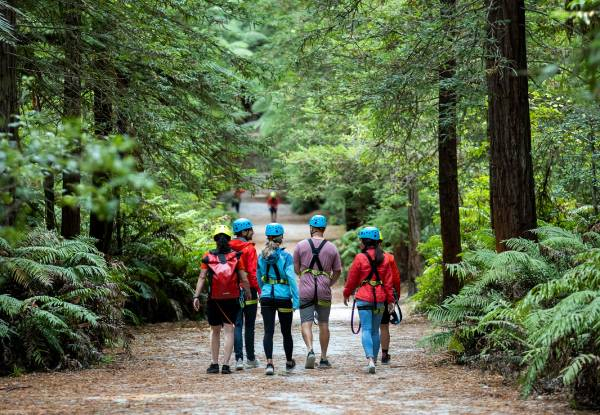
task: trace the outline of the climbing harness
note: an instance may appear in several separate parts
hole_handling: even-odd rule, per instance
[[[323,240],[317,248],[309,237],[308,242],[311,248],[312,254],[311,261],[308,268],[303,271],[303,273],[308,273],[312,275],[315,289],[313,299],[307,303],[299,305],[301,310],[315,305],[314,316],[314,323],[318,324],[317,313],[316,306],[326,307],[331,307],[331,301],[323,300],[318,299],[318,282],[317,280],[319,276],[324,275],[331,279],[331,273],[325,272],[319,257],[321,250],[327,242],[327,240]]]
[[[276,284],[280,284],[289,285],[288,281],[281,278],[281,273],[277,265],[267,264],[266,267],[265,275],[262,276],[261,279],[264,283],[273,285]],[[273,278],[269,277],[270,271],[272,267],[277,278]]]
[[[377,266],[375,263],[367,253],[364,253],[368,260],[371,268],[371,270],[366,278],[361,282],[361,286],[368,284],[372,287],[373,293],[373,301],[372,305],[368,305],[356,306],[356,299],[354,299],[352,308],[351,323],[351,330],[353,334],[358,334],[361,328],[361,324],[359,320],[358,328],[355,332],[354,327],[354,312],[355,308],[359,310],[372,310],[373,314],[378,314],[383,312],[384,307],[377,307],[376,287],[383,284],[382,283]],[[377,279],[373,280],[372,279],[374,275]]]

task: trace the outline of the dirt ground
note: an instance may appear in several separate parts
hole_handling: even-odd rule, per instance
[[[409,316],[398,326],[392,326],[391,366],[378,366],[376,375],[366,375],[360,337],[351,333],[349,325],[350,309],[342,304],[338,287],[331,315],[331,342],[328,355],[334,368],[306,370],[303,366],[306,350],[301,337],[297,312],[294,318],[294,356],[299,366],[291,373],[285,373],[281,334],[276,330],[274,351],[276,376],[266,378],[263,367],[236,372],[231,375],[206,375],[205,370],[210,360],[209,345],[210,330],[206,323],[185,322],[157,324],[134,329],[135,337],[129,354],[116,354],[113,362],[86,370],[52,373],[34,373],[15,378],[0,378],[0,414],[40,413],[90,414],[149,413],[181,414],[210,413],[247,413],[404,414],[558,414],[584,413],[570,410],[565,402],[551,396],[520,401],[516,388],[504,385],[501,377],[462,367],[445,363],[442,356],[429,355],[417,346],[417,341],[431,329],[422,317]],[[289,231],[287,242],[290,248],[306,234],[305,218],[293,216],[284,205],[279,219]],[[242,213],[254,219],[260,234],[266,220],[264,204],[245,200],[242,206]],[[262,321],[258,318],[255,344],[258,358],[264,363],[262,348]],[[328,237],[340,235],[343,228],[334,228]],[[320,349],[317,341],[314,348],[318,355]]]

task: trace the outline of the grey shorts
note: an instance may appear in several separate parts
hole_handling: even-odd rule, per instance
[[[304,308],[301,307],[300,310],[301,323],[314,321],[315,310],[316,308],[317,320],[320,323],[328,323],[331,309],[331,305],[327,306],[317,305],[316,306],[313,304],[309,306]]]

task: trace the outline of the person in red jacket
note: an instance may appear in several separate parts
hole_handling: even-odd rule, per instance
[[[258,260],[254,242],[251,241],[254,233],[252,223],[249,219],[243,218],[233,221],[233,230],[236,237],[230,241],[230,247],[234,250],[241,253],[241,258],[246,266],[246,270],[250,286],[251,297],[244,302],[244,306],[239,311],[235,324],[235,337],[234,346],[236,362],[236,370],[244,370],[243,357],[243,347],[245,342],[246,356],[246,365],[249,369],[259,367],[259,363],[255,356],[254,348],[255,330],[255,326],[258,304],[258,295],[260,291],[256,276],[257,264]],[[242,332],[244,326],[245,321],[245,329],[243,335]]]
[[[272,191],[267,199],[267,203],[270,213],[272,222],[277,222],[277,213],[278,207],[280,203],[280,199],[277,194],[276,192]]]
[[[390,314],[386,303],[381,322],[380,331],[382,355],[381,360],[381,364],[389,364],[390,360],[389,350],[390,340],[390,333],[389,329],[390,319]],[[392,282],[394,293],[394,302],[397,301],[400,296],[401,282],[400,274],[393,254],[384,251],[384,255],[389,262],[392,274]],[[380,244],[384,241],[380,231]]]
[[[380,245],[380,234],[378,229],[374,227],[367,227],[358,232],[363,248],[361,253],[357,254],[349,270],[343,293],[344,297],[344,305],[348,305],[349,297],[354,293],[362,329],[362,343],[368,363],[367,370],[370,374],[375,374],[375,365],[380,345],[380,325],[386,301],[388,305],[388,311],[393,311],[394,298],[393,294],[392,273],[389,261],[385,256]]]

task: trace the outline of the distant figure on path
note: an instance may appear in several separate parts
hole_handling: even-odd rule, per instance
[[[244,217],[233,221],[233,231],[236,237],[230,241],[230,245],[233,250],[241,253],[241,258],[245,265],[250,286],[251,298],[245,301],[243,306],[239,312],[235,324],[235,339],[234,346],[236,362],[236,370],[244,370],[243,356],[244,342],[247,360],[245,365],[249,368],[255,368],[259,366],[259,362],[255,357],[254,341],[255,337],[255,325],[258,303],[258,295],[260,291],[256,276],[257,264],[257,253],[252,239],[254,234],[252,222]],[[244,322],[245,320],[245,330],[243,335]]]
[[[233,194],[233,197],[231,203],[233,208],[235,209],[236,213],[239,213],[242,195],[245,191],[244,189],[240,188],[236,188],[236,189]]]
[[[278,207],[280,203],[280,199],[277,194],[276,192],[272,191],[267,199],[267,203],[270,213],[272,222],[276,222],[277,220],[277,213]]]
[[[380,346],[380,326],[384,308],[387,301],[389,313],[393,311],[394,303],[391,267],[380,246],[380,234],[377,227],[366,227],[359,232],[362,252],[356,255],[348,273],[348,277],[343,292],[345,305],[348,305],[349,297],[354,294],[362,329],[362,343],[368,364],[367,372],[375,375],[375,366]]]
[[[339,253],[335,245],[324,239],[324,234],[327,224],[326,218],[321,215],[314,215],[309,222],[311,238],[301,241],[296,247],[294,253],[294,266],[296,274],[300,276],[299,285],[301,326],[303,338],[307,348],[306,369],[315,369],[315,354],[313,350],[313,335],[312,330],[313,322],[316,317],[319,327],[319,337],[321,352],[319,368],[331,368],[327,353],[330,336],[329,325],[329,319],[332,295],[331,288],[337,281],[341,274],[342,267]]]
[[[219,355],[221,330],[224,329],[225,337],[223,363],[221,370],[221,374],[231,374],[229,363],[234,343],[234,323],[237,318],[240,307],[239,297],[241,284],[246,294],[246,300],[249,300],[251,291],[241,254],[232,250],[229,245],[232,235],[229,227],[220,224],[212,234],[217,246],[215,250],[208,251],[202,258],[201,269],[193,299],[193,307],[197,312],[200,308],[199,298],[206,280],[208,279],[208,300],[206,306],[206,314],[208,322],[211,327],[211,355],[212,361],[206,373],[213,374],[219,373]]]
[[[294,310],[299,308],[299,298],[292,256],[280,247],[283,241],[284,229],[280,223],[270,223],[266,227],[267,244],[259,256],[257,272],[260,276],[259,283],[261,289],[260,300],[264,326],[264,334],[263,345],[267,361],[265,375],[274,375],[273,355],[273,340],[275,325],[275,316],[277,312],[283,339],[283,346],[286,357],[286,370],[291,370],[297,365],[293,357],[293,340],[291,330]]]
[[[398,324],[400,320],[398,315],[395,310],[391,314],[388,310],[388,305],[386,302],[383,314],[380,329],[382,354],[381,363],[385,365],[390,363],[390,353],[389,355],[390,338],[389,323]],[[397,265],[393,254],[386,252],[383,253],[389,262],[392,274],[392,278],[394,294],[394,304],[398,301],[401,291],[401,280]],[[383,237],[380,230],[380,244],[383,244]]]

